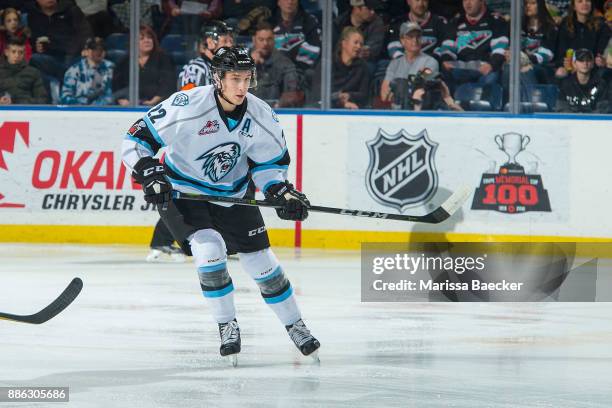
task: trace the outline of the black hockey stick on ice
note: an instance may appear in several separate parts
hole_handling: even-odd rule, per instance
[[[61,312],[73,302],[82,290],[83,284],[82,280],[76,276],[63,292],[59,296],[56,300],[39,312],[31,315],[17,315],[0,312],[0,320],[5,320],[33,324],[41,324],[51,319]]]
[[[310,206],[309,211],[373,218],[435,224],[440,223],[447,219],[459,209],[468,198],[472,191],[467,187],[463,187],[456,191],[440,206],[431,212],[421,216],[414,215],[396,214],[365,211],[319,206]],[[262,200],[204,195],[202,195],[188,193],[174,192],[174,197],[180,199],[202,201],[206,201],[221,202],[242,205],[277,208],[281,206]]]

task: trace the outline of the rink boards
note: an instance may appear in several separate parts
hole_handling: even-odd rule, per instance
[[[308,196],[313,204],[381,212],[424,214],[442,203],[451,192],[463,185],[470,186],[473,194],[457,216],[437,226],[313,213],[306,222],[299,224],[278,220],[273,212],[263,211],[275,245],[312,247],[357,248],[361,242],[444,238],[454,240],[612,241],[612,218],[610,214],[612,163],[609,158],[612,147],[612,124],[609,117],[538,116],[534,117],[447,115],[294,113],[279,114],[292,159],[289,176]],[[145,206],[140,187],[134,184],[120,162],[121,141],[125,132],[144,111],[48,109],[0,110],[0,240],[9,242],[148,243],[152,226],[157,219],[156,211]]]

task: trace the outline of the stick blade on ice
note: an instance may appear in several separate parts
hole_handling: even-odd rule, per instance
[[[0,313],[0,320],[5,320],[33,324],[41,324],[51,319],[68,307],[76,298],[83,288],[83,281],[76,276],[61,294],[49,305],[37,313],[30,315],[17,315],[6,313]]]

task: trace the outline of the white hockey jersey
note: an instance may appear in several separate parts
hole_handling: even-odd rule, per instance
[[[123,143],[123,163],[132,170],[137,161],[144,156],[154,156],[160,148],[165,147],[164,162],[167,175],[175,191],[243,198],[251,177],[259,189],[263,191],[272,184],[286,180],[290,160],[283,133],[275,113],[264,101],[249,93],[242,107],[243,113],[234,128],[230,129],[227,123],[232,122],[218,106],[214,93],[214,86],[210,85],[176,93],[150,110],[128,130]]]

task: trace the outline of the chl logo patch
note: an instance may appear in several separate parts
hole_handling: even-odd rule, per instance
[[[435,166],[434,157],[438,144],[430,140],[425,129],[416,135],[410,135],[403,129],[395,134],[389,134],[380,129],[376,138],[366,143],[370,154],[370,160],[366,178],[366,186],[369,193],[374,200],[384,205],[397,208],[400,212],[409,207],[423,204],[433,196],[438,187],[438,175]]]
[[[205,135],[215,133],[219,131],[219,122],[216,120],[212,120],[207,121],[203,128],[197,133],[202,136]]]
[[[214,182],[218,182],[234,168],[241,153],[240,146],[236,143],[229,142],[217,146],[208,151],[195,160],[203,160],[202,170],[204,175]]]

